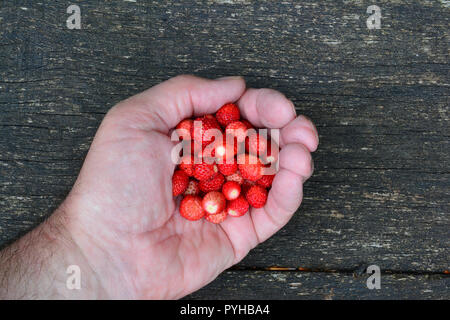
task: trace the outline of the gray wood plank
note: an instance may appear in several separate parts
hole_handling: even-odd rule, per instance
[[[203,299],[236,300],[240,299],[289,300],[314,299],[323,300],[371,300],[379,299],[388,300],[401,298],[406,299],[450,299],[450,277],[441,275],[382,274],[380,280],[380,289],[368,289],[366,281],[370,275],[364,274],[356,277],[352,274],[338,273],[306,272],[278,272],[258,271],[254,272],[244,271],[227,271],[222,274],[214,281],[200,290],[186,297],[185,299]]]
[[[0,15],[0,243],[4,245],[31,228],[51,213],[69,191],[104,113],[118,101],[177,74],[190,73],[210,77],[238,74],[244,75],[250,86],[275,88],[283,92],[296,103],[298,113],[309,115],[319,127],[321,145],[315,157],[316,173],[306,185],[304,204],[285,229],[252,252],[239,266],[246,267],[265,267],[274,265],[332,270],[355,270],[362,264],[378,264],[384,270],[440,273],[449,269],[449,84],[449,36],[450,8],[443,1],[376,1],[383,11],[381,30],[367,30],[367,1],[338,2],[306,1],[299,2],[201,1],[108,2],[86,1],[82,2],[82,30],[68,30],[65,26],[67,1],[38,2],[22,0],[1,2]]]

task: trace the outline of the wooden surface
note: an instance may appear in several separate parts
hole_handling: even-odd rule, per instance
[[[327,300],[340,299],[381,299],[388,300],[404,298],[411,299],[438,299],[449,298],[444,294],[450,290],[449,280],[444,275],[402,274],[383,274],[381,278],[380,290],[375,289],[369,290],[366,285],[368,276],[364,274],[357,276],[351,273],[337,272],[290,272],[264,271],[246,272],[230,270],[223,273],[219,279],[202,289],[190,295],[187,299],[222,299],[226,300],[243,299],[265,299],[269,300],[294,299],[323,299]]]
[[[189,73],[212,78],[228,75],[243,75],[251,87],[270,87],[281,91],[294,101],[299,114],[307,114],[317,125],[322,143],[314,157],[316,173],[306,184],[304,203],[290,223],[278,234],[257,248],[233,270],[227,271],[214,282],[189,298],[274,298],[362,299],[367,298],[450,298],[449,260],[450,200],[449,45],[450,5],[448,1],[254,1],[80,1],[82,30],[68,30],[66,8],[74,2],[58,1],[45,2],[7,0],[0,4],[0,244],[5,245],[35,226],[54,210],[71,188],[102,117],[117,102],[175,75]],[[365,266],[378,264],[382,271],[382,290],[368,290],[365,284]],[[369,30],[366,25],[367,7],[376,3],[381,9],[381,30]],[[271,266],[287,267],[289,271],[278,271]]]

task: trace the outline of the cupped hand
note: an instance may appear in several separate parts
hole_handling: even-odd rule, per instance
[[[185,296],[210,282],[222,271],[243,259],[250,250],[271,236],[288,222],[301,203],[303,182],[313,173],[311,154],[318,146],[318,137],[316,128],[306,117],[296,115],[293,103],[280,93],[269,89],[246,89],[244,80],[238,76],[211,80],[190,76],[178,76],[151,88],[120,103],[109,111],[98,130],[76,183],[62,207],[67,217],[67,228],[104,292],[111,298],[175,299]],[[175,166],[171,160],[171,152],[174,142],[170,140],[169,131],[181,120],[192,116],[213,113],[221,106],[229,101],[237,101],[241,114],[257,127],[280,128],[280,169],[277,173],[264,208],[254,209],[240,218],[231,218],[218,225],[202,220],[192,222],[181,217],[172,194],[171,179]]]

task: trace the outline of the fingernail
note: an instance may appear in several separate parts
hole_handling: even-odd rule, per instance
[[[314,161],[311,157],[311,162],[310,160],[311,166],[311,172],[309,176],[307,177],[302,176],[302,182],[304,183],[308,180],[310,179],[313,174],[314,170]]]
[[[226,77],[222,77],[215,79],[219,81],[226,80],[234,80],[243,79],[243,77],[241,76],[224,76]]]
[[[305,115],[301,115],[301,117],[302,117],[309,121],[313,129],[316,136],[317,140],[319,140],[318,130],[317,129],[313,122],[309,117]]]
[[[291,104],[293,110],[293,114],[296,116],[297,115],[294,103],[290,100],[289,101]]]
[[[311,118],[305,115],[302,115],[300,116],[311,122],[312,124],[312,122]]]

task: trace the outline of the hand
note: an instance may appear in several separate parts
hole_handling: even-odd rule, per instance
[[[315,151],[318,144],[318,136],[314,125],[305,117],[296,117],[294,105],[280,93],[269,89],[246,89],[244,79],[237,77],[208,80],[190,76],[178,76],[149,89],[118,104],[109,111],[99,128],[74,187],[58,212],[72,241],[83,259],[80,263],[81,273],[88,273],[106,298],[126,298],[174,299],[182,297],[206,285],[224,270],[240,261],[251,249],[271,236],[288,222],[301,203],[303,182],[312,175],[313,167],[310,152]],[[237,101],[241,114],[257,127],[280,128],[280,169],[275,178],[265,208],[253,209],[243,217],[228,219],[218,226],[203,220],[193,222],[181,218],[172,195],[171,179],[175,166],[171,160],[171,150],[174,145],[167,133],[181,120],[192,116],[213,113],[222,105],[231,101]]]

